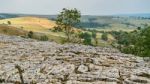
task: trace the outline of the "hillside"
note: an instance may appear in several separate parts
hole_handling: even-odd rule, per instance
[[[144,28],[146,24],[147,25],[150,25],[150,19],[140,17],[128,16],[82,16],[81,19],[81,23],[79,25],[84,28],[91,29],[95,29],[101,31],[110,31],[114,30],[117,31],[121,30],[126,31],[132,31],[136,29],[138,28],[136,27],[139,27]]]
[[[17,17],[19,18],[14,18],[4,19],[0,20],[0,24],[7,24],[7,25],[4,26],[7,26],[11,27],[15,30],[16,29],[16,33],[18,33],[17,31],[19,30],[26,31],[26,32],[33,31],[36,35],[37,33],[39,38],[39,34],[49,36],[47,37],[51,40],[57,41],[55,42],[61,43],[62,40],[65,36],[66,35],[62,32],[57,33],[50,31],[51,28],[52,30],[54,26],[56,26],[55,22],[47,19],[46,18],[30,17]],[[12,24],[8,25],[8,21],[11,21],[9,22]]]
[[[125,31],[130,32],[136,30],[137,30],[138,27],[143,28],[144,28],[149,25],[150,25],[150,20],[147,18],[138,17],[134,17],[112,16],[91,16],[85,15],[81,17],[81,23],[76,25],[75,31],[76,30],[81,30],[76,28],[79,28],[83,28],[89,32],[91,30],[96,30],[97,34],[98,44],[98,46],[110,46],[112,42],[116,40],[110,33],[108,36],[108,41],[110,42],[103,41],[101,40],[101,36],[103,31],[109,32],[114,31]],[[43,36],[45,35],[47,36],[49,40],[54,41],[58,43],[64,43],[66,36],[64,32],[55,32],[52,30],[55,25],[56,27],[55,21],[53,21],[56,19],[56,15],[50,16],[51,19],[54,19],[52,20],[50,20],[46,18],[41,18],[43,17],[39,15],[33,15],[29,16],[21,15],[19,16],[18,14],[18,17],[14,18],[9,18],[0,20],[0,24],[6,24],[10,27],[16,27],[12,29],[17,29],[16,32],[17,33],[19,29],[19,31],[23,31],[27,32],[32,31],[36,34],[35,37],[36,39],[40,39],[42,35]],[[92,44],[95,44],[94,39],[92,39]],[[44,17],[49,17],[47,16],[43,16]],[[10,22],[9,26],[8,23],[8,22]],[[18,35],[21,36],[23,35]],[[74,36],[76,36],[75,34]],[[23,17],[20,17],[21,16]]]
[[[96,29],[102,31],[104,30],[109,31],[116,30],[131,31],[135,30],[137,27],[141,27],[143,28],[146,24],[149,25],[150,25],[150,20],[149,13],[145,13],[147,14],[124,14],[116,15],[106,16],[102,16],[86,15],[82,15],[81,19],[81,23],[76,25],[77,29],[78,28],[82,27],[80,28]],[[0,14],[0,19],[2,16],[2,19],[7,19],[8,17],[8,19],[12,17],[12,18],[23,17],[29,16],[34,17],[46,18],[50,20],[55,20],[57,16],[58,15],[42,15],[26,14]]]
[[[123,84],[149,84],[150,82],[150,69],[149,62],[143,61],[143,59],[139,57],[134,57],[136,56],[121,53],[117,50],[112,48],[107,48],[97,47],[87,46],[75,44],[66,44],[62,45],[52,42],[45,42],[37,41],[29,39],[24,39],[19,37],[11,36],[0,35],[0,83],[5,83],[14,84],[14,82],[18,82],[20,81],[19,76],[15,67],[16,64],[20,66],[23,71],[24,71],[23,76],[25,83],[34,82],[42,84]]]
[[[44,31],[45,29],[45,31],[49,29],[55,27],[53,26],[57,26],[56,25],[54,21],[51,21],[45,18],[30,17],[20,17],[16,18],[12,18],[0,20],[0,24],[7,24],[8,20],[9,21],[11,22],[11,26],[14,26],[20,28],[18,27],[25,29],[23,30],[34,31],[38,31],[36,32],[40,31]]]
[[[27,34],[28,32],[24,30],[11,26],[5,25],[0,25],[0,34],[13,35],[19,36],[23,36]]]

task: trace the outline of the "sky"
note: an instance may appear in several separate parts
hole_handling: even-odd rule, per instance
[[[32,14],[41,14],[50,15],[57,14],[64,8],[76,8],[81,11],[82,14],[85,15],[105,15],[122,14],[126,14],[143,13],[150,13],[150,0],[0,0],[0,13],[15,13]]]

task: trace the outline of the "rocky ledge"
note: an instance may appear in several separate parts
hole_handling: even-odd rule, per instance
[[[46,42],[38,41],[30,39],[24,39],[20,37],[10,36],[0,35],[0,83],[7,84],[12,84],[16,83],[20,81],[20,77],[18,71],[15,66],[18,65],[20,66],[22,70],[23,78],[24,82],[28,84],[37,84],[91,84],[144,84],[150,84],[150,62],[148,61],[143,61],[143,59],[139,57],[127,54],[120,53],[118,50],[111,48],[94,47],[77,44],[63,44],[65,45],[58,44],[54,42]]]

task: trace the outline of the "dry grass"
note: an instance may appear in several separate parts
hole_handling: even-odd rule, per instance
[[[23,36],[27,34],[27,31],[22,30],[15,27],[10,26],[6,25],[0,25],[0,32],[1,34],[12,35]]]
[[[23,25],[27,26],[28,25],[32,25],[36,26],[36,25],[41,27],[44,28],[48,28],[46,29],[52,28],[57,25],[54,23],[56,22],[47,19],[45,18],[29,17],[21,17],[17,18],[12,18],[8,19],[0,20],[0,24],[5,23],[6,25],[9,20],[11,23],[11,25],[17,25],[15,26],[19,25]]]
[[[17,18],[13,18],[0,20],[0,24],[8,24],[8,21],[12,22],[11,23],[11,25],[4,26],[0,27],[0,33],[4,33],[5,30],[3,29],[7,29],[8,31],[12,31],[8,33],[13,35],[17,34],[18,35],[22,35],[20,31],[24,31],[28,32],[29,31],[33,31],[35,33],[39,33],[44,34],[49,37],[50,40],[53,40],[59,43],[61,43],[61,40],[65,38],[66,37],[64,33],[62,32],[52,32],[48,29],[52,29],[55,25],[56,26],[55,22],[47,19],[45,18],[29,17],[21,17]]]

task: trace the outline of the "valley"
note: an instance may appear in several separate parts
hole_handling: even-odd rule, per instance
[[[102,32],[120,31],[131,32],[135,30],[137,30],[138,27],[143,28],[146,26],[150,25],[150,21],[148,18],[140,17],[122,16],[93,16],[83,15],[81,18],[81,23],[75,25],[75,29],[85,32],[84,31],[91,33],[89,32],[93,31],[93,30],[97,32],[97,38],[99,43],[97,44],[100,46],[105,45],[103,46],[108,46],[116,39],[110,34],[108,35],[109,43],[107,42],[102,42],[104,41],[100,40],[101,38]],[[55,26],[57,26],[55,22],[57,16],[55,15],[38,15],[20,14],[0,14],[0,17],[4,19],[2,19],[0,20],[0,24],[3,25],[11,27],[15,27],[16,31],[20,30],[18,31],[27,32],[23,34],[25,35],[18,35],[21,36],[26,36],[29,31],[35,32],[34,33],[34,38],[37,39],[41,39],[37,37],[46,35],[47,36],[49,40],[54,41],[58,43],[64,43],[64,39],[66,39],[66,37],[65,33],[60,31],[58,32],[53,32]],[[9,26],[8,22],[12,23]],[[15,33],[14,35],[16,35]],[[94,44],[93,42],[92,44]]]

